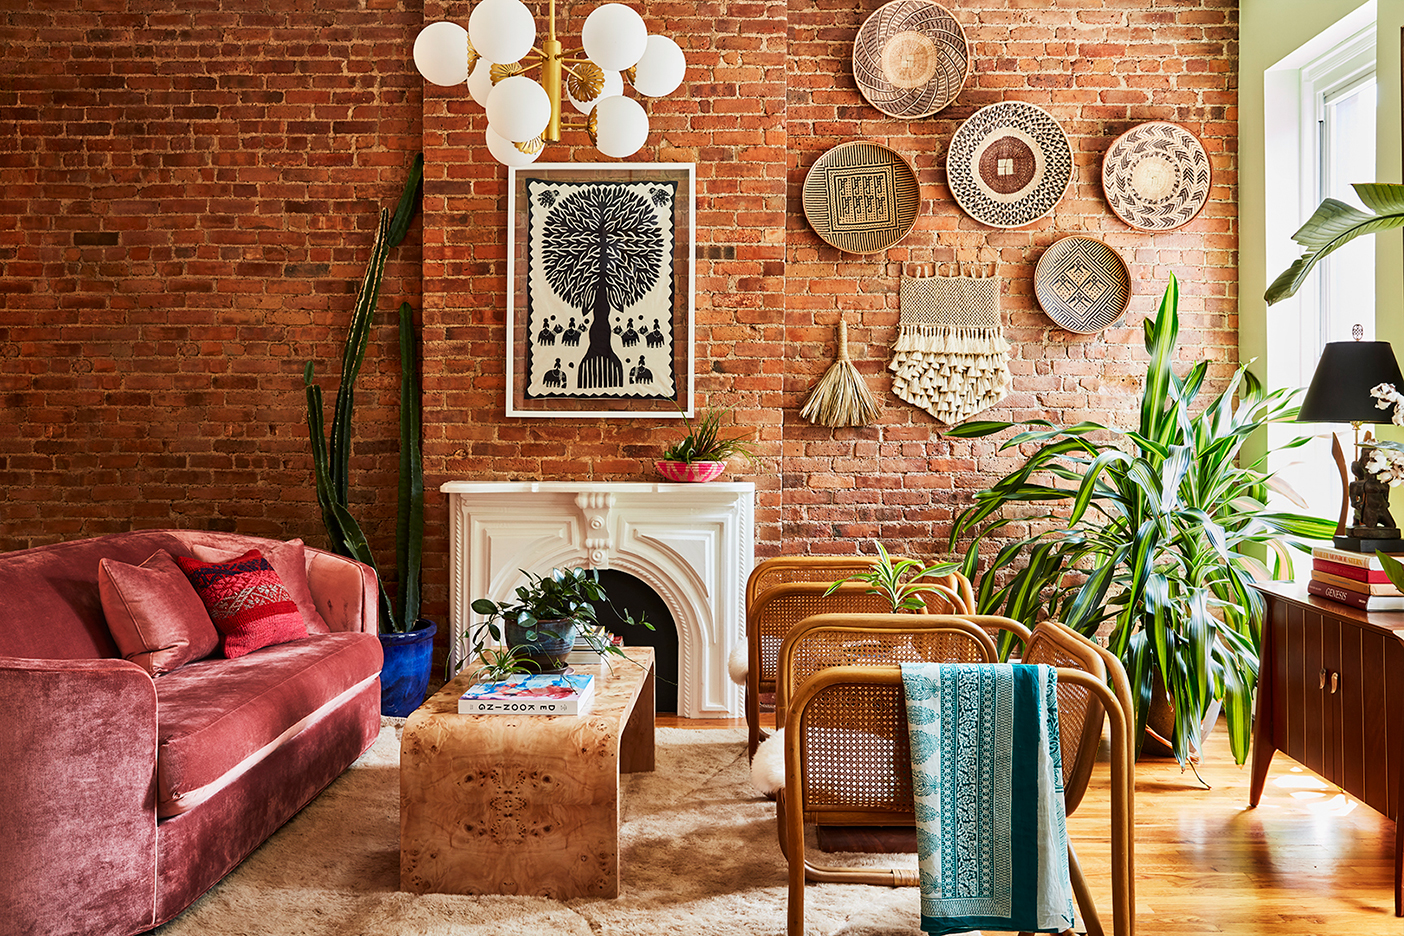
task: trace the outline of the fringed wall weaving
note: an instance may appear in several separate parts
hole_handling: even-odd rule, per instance
[[[900,328],[889,369],[894,373],[892,392],[901,399],[929,413],[940,422],[951,426],[1004,399],[1009,386],[1008,345],[1003,337],[998,302],[998,280],[991,275],[903,277],[900,290]],[[980,275],[985,271],[975,267],[969,272]]]

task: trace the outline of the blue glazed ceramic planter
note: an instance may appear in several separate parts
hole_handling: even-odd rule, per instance
[[[537,638],[531,641],[527,637],[528,630],[514,621],[506,623],[504,636],[508,646],[517,650],[529,661],[530,672],[539,673],[558,673],[564,671],[566,655],[574,648],[577,625],[574,620],[540,621],[532,628]]]
[[[403,633],[382,633],[378,635],[384,652],[384,662],[381,674],[381,715],[405,718],[425,700],[430,675],[433,641],[438,626],[433,622],[421,619],[418,623],[422,625],[419,629]]]

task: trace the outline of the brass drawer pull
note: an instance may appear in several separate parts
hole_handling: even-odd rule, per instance
[[[1336,694],[1338,687],[1339,673],[1332,672],[1330,679],[1330,694]]]
[[[1327,669],[1322,668],[1319,673],[1319,682],[1318,689],[1324,689],[1326,685],[1327,673]]]

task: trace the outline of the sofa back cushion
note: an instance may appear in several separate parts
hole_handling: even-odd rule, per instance
[[[158,550],[140,565],[136,566],[105,557],[99,561],[98,576],[99,593],[110,632],[122,655],[146,669],[153,677],[172,671],[187,663],[207,657],[219,646],[219,636],[203,603],[185,575],[166,550]]]
[[[0,620],[0,656],[41,659],[83,659],[120,657],[103,612],[97,580],[98,561],[104,557],[138,566],[160,548],[174,555],[192,555],[194,545],[226,549],[266,548],[277,541],[242,534],[168,529],[111,534],[0,554],[0,595],[5,596],[6,613]],[[375,577],[369,568],[310,547],[306,551],[313,591],[324,619],[336,630],[359,629],[375,630]]]

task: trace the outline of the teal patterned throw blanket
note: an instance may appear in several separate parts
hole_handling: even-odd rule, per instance
[[[1075,924],[1068,864],[1056,698],[1056,671],[1044,665],[907,663],[901,665],[906,695],[918,832],[922,931],[938,935],[986,928],[1005,931],[1062,932]]]

